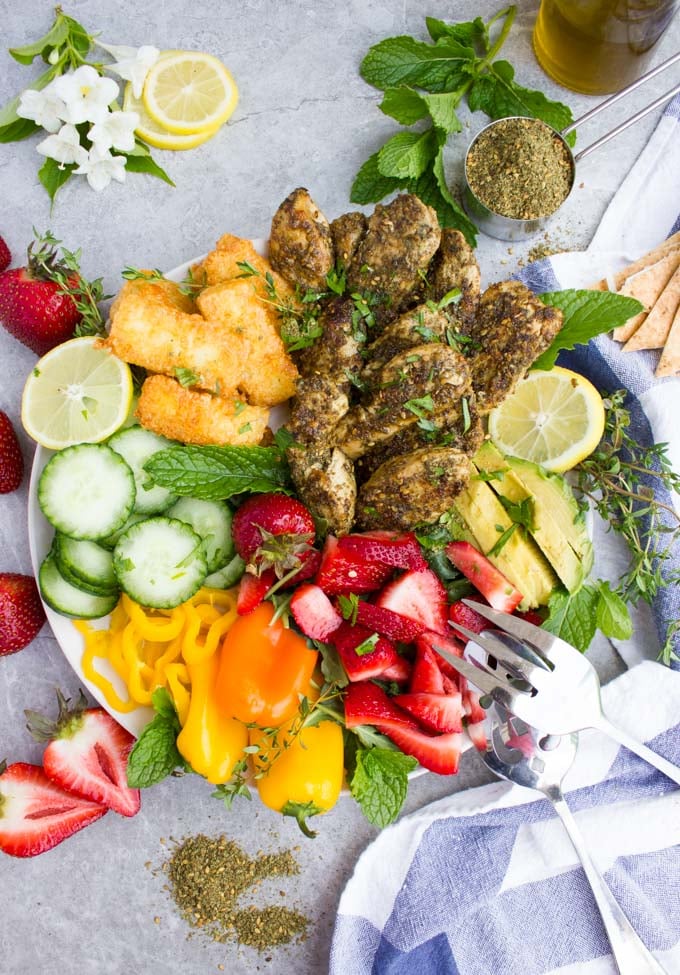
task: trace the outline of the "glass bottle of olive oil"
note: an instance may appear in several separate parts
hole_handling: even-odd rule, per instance
[[[671,20],[678,7],[678,0],[542,0],[533,33],[533,44],[538,61],[546,72],[559,83],[573,90],[589,94],[609,93],[621,89],[644,73],[651,56],[651,50]]]

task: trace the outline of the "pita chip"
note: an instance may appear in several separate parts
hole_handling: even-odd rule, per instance
[[[676,310],[655,374],[658,377],[680,375],[680,307]]]
[[[613,331],[613,338],[620,342],[627,341],[636,331],[648,315],[652,307],[660,297],[667,284],[680,264],[680,246],[669,251],[659,260],[627,278],[619,289],[618,293],[624,295],[635,298],[643,304],[644,311],[630,319],[623,325]]]
[[[627,278],[631,277],[641,271],[665,257],[668,252],[676,248],[680,248],[680,230],[655,248],[634,262],[622,269],[612,276],[611,280],[604,278],[591,286],[591,290],[613,290],[618,291],[623,285]]]
[[[665,343],[670,332],[675,314],[680,304],[680,267],[678,267],[645,319],[624,346],[624,351],[662,348]]]

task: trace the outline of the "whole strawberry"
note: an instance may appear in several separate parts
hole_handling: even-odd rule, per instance
[[[32,576],[13,573],[0,573],[0,656],[11,654],[24,648],[37,636],[45,621],[45,614],[35,580]]]
[[[54,347],[72,337],[82,317],[72,295],[63,291],[76,288],[79,277],[59,261],[54,245],[58,242],[48,233],[37,241],[37,248],[32,244],[28,250],[28,266],[5,270],[0,275],[0,323],[17,339],[41,356]]]
[[[24,463],[16,433],[6,413],[0,409],[0,494],[10,493],[18,488],[23,478]]]
[[[5,241],[0,235],[0,272],[4,271],[11,264],[11,254]]]

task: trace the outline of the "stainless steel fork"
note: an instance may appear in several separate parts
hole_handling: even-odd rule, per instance
[[[438,652],[464,677],[499,704],[528,724],[548,734],[563,735],[589,728],[600,730],[642,758],[675,782],[680,784],[680,769],[616,726],[603,713],[600,695],[600,682],[596,671],[584,655],[562,639],[518,617],[503,613],[474,601],[464,600],[466,604],[497,627],[501,633],[486,630],[479,634],[452,622],[452,627],[486,652],[496,663],[489,660],[469,662],[438,648]]]

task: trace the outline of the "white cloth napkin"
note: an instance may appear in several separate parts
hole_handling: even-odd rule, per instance
[[[609,975],[618,972],[593,897],[564,829],[547,801],[531,791],[500,782],[443,799],[387,828],[364,852],[341,898],[331,952],[330,975]],[[680,975],[680,793],[674,784],[623,748],[595,732],[584,732],[576,762],[565,783],[568,799],[597,863],[627,916],[669,975]],[[611,203],[587,252],[558,255],[527,267],[520,277],[537,292],[585,286],[636,259],[680,228],[680,96],[668,106],[654,134]],[[675,763],[680,765],[680,673],[653,662],[667,621],[680,617],[680,586],[666,587],[649,612],[636,613],[634,637],[617,647],[631,669],[604,688],[604,705],[611,719]],[[559,362],[588,376],[602,390],[627,389],[633,436],[643,445],[666,441],[675,470],[680,470],[680,379],[654,380],[657,352],[625,354],[609,336],[603,336],[561,357]],[[627,554],[615,535],[595,519],[596,575],[615,580],[626,568]]]

